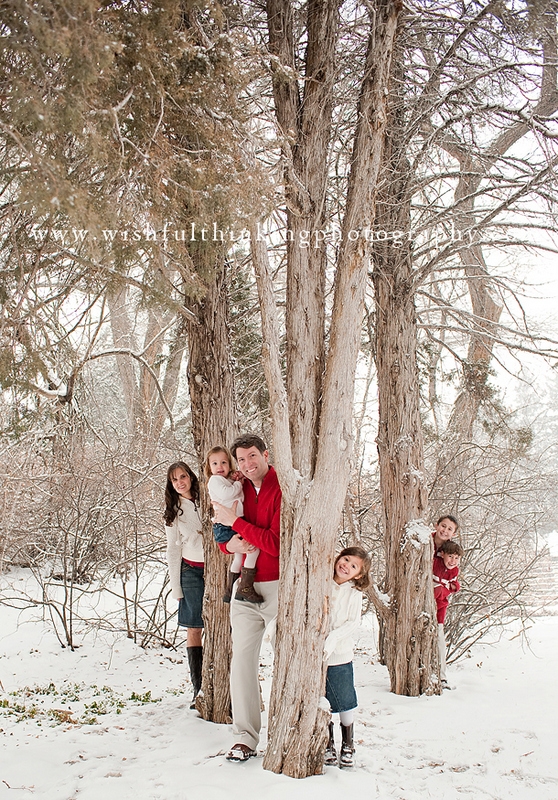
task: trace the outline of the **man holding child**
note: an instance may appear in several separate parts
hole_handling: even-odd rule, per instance
[[[277,615],[279,568],[281,490],[274,468],[268,464],[268,451],[262,439],[254,434],[237,437],[230,450],[244,478],[244,517],[237,517],[235,508],[227,508],[215,501],[214,522],[232,527],[236,534],[227,542],[218,546],[226,553],[248,553],[259,547],[260,552],[256,564],[254,588],[264,598],[262,603],[244,602],[233,597],[231,604],[232,652],[230,683],[235,743],[226,756],[229,761],[245,761],[256,754],[261,724],[260,694],[258,674],[260,649],[266,627]]]

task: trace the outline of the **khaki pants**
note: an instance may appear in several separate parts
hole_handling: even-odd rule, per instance
[[[444,625],[440,622],[438,625],[438,643],[440,666],[440,680],[445,682],[446,678],[446,645],[444,629]]]
[[[233,731],[236,743],[242,743],[253,749],[257,748],[261,723],[261,713],[259,679],[259,663],[260,651],[264,633],[269,623],[277,617],[278,580],[269,582],[255,582],[254,587],[264,598],[264,603],[258,604],[233,599],[231,603],[232,655],[230,682],[233,722]]]

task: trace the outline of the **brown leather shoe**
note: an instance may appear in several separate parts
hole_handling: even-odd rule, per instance
[[[226,755],[226,760],[234,762],[240,762],[247,761],[250,757],[254,757],[257,755],[256,751],[251,749],[248,745],[241,743],[237,743],[230,749]]]

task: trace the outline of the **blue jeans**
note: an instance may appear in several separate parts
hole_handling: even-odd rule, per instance
[[[225,543],[229,541],[236,532],[234,531],[232,527],[218,523],[213,523],[213,532],[214,538],[217,543]]]

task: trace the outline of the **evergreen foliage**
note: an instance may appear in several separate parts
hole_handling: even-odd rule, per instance
[[[40,378],[45,386],[54,351],[61,346],[63,332],[40,330],[37,315],[49,314],[53,329],[60,325],[60,308],[73,291],[82,294],[84,306],[116,288],[123,278],[142,290],[146,302],[182,306],[186,296],[201,296],[224,247],[213,240],[213,224],[217,231],[239,230],[262,197],[262,183],[246,149],[249,121],[238,100],[251,72],[245,59],[239,57],[238,41],[224,28],[224,16],[218,3],[179,2],[172,0],[151,3],[78,1],[70,8],[59,2],[14,2],[3,3],[0,62],[0,180],[2,203],[0,209],[3,310],[0,331],[3,354],[0,378],[4,387]],[[201,241],[203,227],[209,231],[206,242]]]

